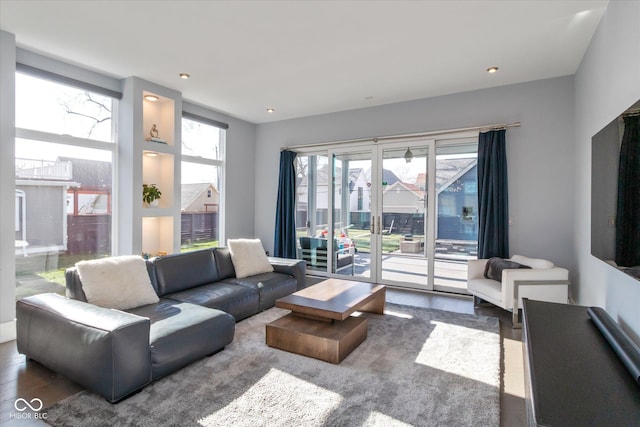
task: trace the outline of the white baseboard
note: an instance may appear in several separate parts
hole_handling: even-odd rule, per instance
[[[16,339],[16,319],[8,322],[0,323],[0,343],[11,341]]]

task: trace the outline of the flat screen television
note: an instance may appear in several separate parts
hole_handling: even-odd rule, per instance
[[[640,99],[592,137],[591,235],[591,254],[640,281],[640,133],[637,129],[640,122]]]

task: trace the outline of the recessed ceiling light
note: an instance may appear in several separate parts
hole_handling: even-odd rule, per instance
[[[185,80],[190,78],[190,75],[186,73],[180,73],[179,76],[181,79],[185,79]]]
[[[154,95],[146,95],[145,94],[144,99],[148,101],[155,102],[159,100],[159,97]]]
[[[271,113],[275,112],[275,109],[274,108],[268,108],[265,110],[269,113]]]
[[[493,67],[489,67],[486,71],[491,74],[496,73],[499,69],[498,67],[494,66]]]

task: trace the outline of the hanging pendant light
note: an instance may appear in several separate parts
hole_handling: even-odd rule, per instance
[[[410,163],[414,157],[412,152],[411,151],[409,147],[404,155],[404,158],[406,162],[406,163]]]

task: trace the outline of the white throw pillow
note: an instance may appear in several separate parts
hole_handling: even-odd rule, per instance
[[[139,256],[118,256],[75,263],[82,283],[82,287],[88,302],[102,307],[123,310],[150,304],[157,303],[159,299],[153,288],[149,277],[144,259]]]
[[[227,242],[237,278],[242,278],[254,275],[273,271],[273,267],[269,262],[261,242],[259,239],[229,239]]]
[[[544,259],[530,258],[523,256],[517,255],[513,255],[510,260],[521,264],[526,265],[534,269],[549,269],[554,267],[554,263],[550,261]]]

